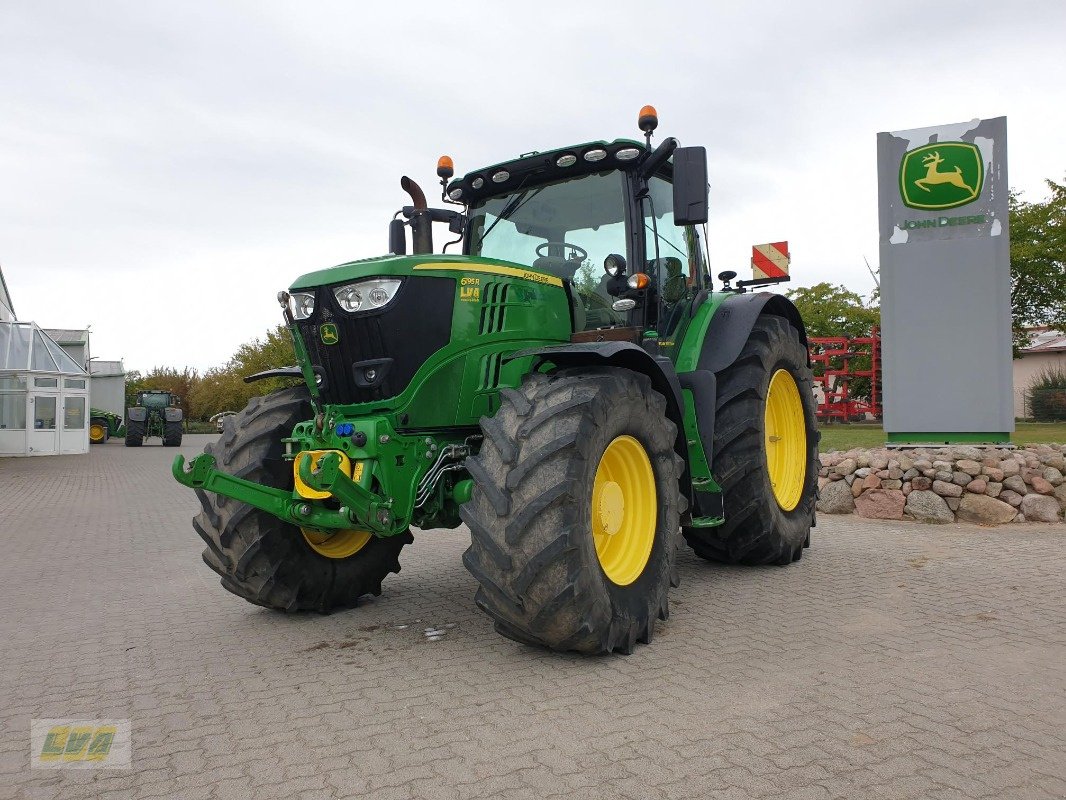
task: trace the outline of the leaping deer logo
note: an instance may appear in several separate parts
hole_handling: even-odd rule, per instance
[[[977,197],[977,191],[966,183],[959,166],[954,166],[954,171],[944,172],[938,171],[938,167],[944,161],[937,150],[921,158],[927,175],[914,181],[915,185],[927,192],[931,192],[930,185],[949,184],[968,191],[971,199]]]

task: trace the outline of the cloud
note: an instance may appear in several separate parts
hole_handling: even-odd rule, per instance
[[[1006,113],[1011,135],[1011,184],[1041,197],[1041,180],[1064,173],[1059,138],[1066,112],[1049,99],[1059,97],[1058,40],[1066,15],[1057,5],[1036,3],[974,10],[975,4],[678,3],[394,4],[228,2],[48,4],[8,1],[0,11],[0,258],[19,313],[49,326],[93,323],[95,355],[126,358],[129,366],[216,365],[279,318],[273,294],[304,272],[385,250],[387,220],[404,201],[397,179],[407,172],[432,193],[434,160],[443,151],[453,155],[460,173],[525,152],[595,139],[636,136],[635,111],[650,101],[661,111],[661,133],[708,147],[712,185],[711,266],[746,273],[751,243],[789,238],[797,283],[832,280],[862,291],[872,288],[861,257],[877,261],[875,133]]]

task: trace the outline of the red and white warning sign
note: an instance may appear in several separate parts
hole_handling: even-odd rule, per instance
[[[755,279],[788,277],[790,258],[787,241],[757,245],[753,246],[752,255],[752,268]]]

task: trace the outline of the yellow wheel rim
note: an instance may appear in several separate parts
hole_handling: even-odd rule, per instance
[[[89,437],[92,442],[97,443],[104,441],[106,434],[106,429],[101,424],[91,424],[89,430]]]
[[[591,524],[597,557],[606,576],[615,584],[625,586],[636,580],[646,567],[654,544],[657,512],[657,500],[654,474],[647,454],[640,442],[631,436],[624,435],[616,438],[608,445],[601,458],[595,475],[591,507]]]
[[[313,530],[301,528],[305,541],[315,552],[325,557],[333,559],[342,559],[350,557],[364,548],[373,536],[368,531],[354,530],[347,530],[329,534]]]
[[[764,414],[765,448],[768,474],[776,501],[783,510],[790,511],[797,506],[802,496],[805,481],[806,465],[807,434],[803,407],[798,387],[792,375],[785,369],[779,369],[773,375],[769,385]]]

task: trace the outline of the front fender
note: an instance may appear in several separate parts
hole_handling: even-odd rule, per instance
[[[672,362],[664,356],[653,356],[642,348],[630,342],[618,341],[607,341],[543,346],[517,351],[508,356],[507,360],[528,357],[539,358],[534,367],[547,361],[558,367],[587,366],[609,366],[627,369],[647,375],[651,381],[653,388],[665,397],[667,404],[667,415],[676,426],[675,450],[685,461],[684,475],[681,483],[687,499],[691,501],[691,482],[689,474],[680,383]]]

